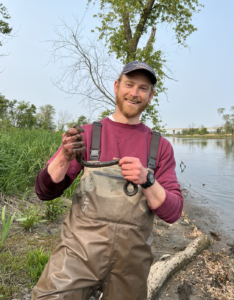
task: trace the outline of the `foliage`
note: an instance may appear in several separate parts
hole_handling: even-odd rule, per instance
[[[113,114],[114,114],[115,110],[111,109],[113,110],[106,109],[108,110],[103,111],[99,116],[98,119],[99,121]]]
[[[159,29],[159,24],[164,25],[172,25],[178,45],[187,47],[186,40],[197,28],[191,23],[193,14],[199,12],[199,7],[203,6],[196,0],[144,0],[140,1],[136,0],[127,0],[122,1],[114,0],[102,0],[96,1],[88,0],[88,3],[92,2],[100,4],[100,13],[93,16],[99,18],[101,22],[101,26],[96,28],[99,33],[99,39],[104,39],[110,54],[115,54],[117,59],[120,59],[123,64],[133,61],[143,61],[149,64],[155,71],[157,75],[157,84],[155,88],[155,95],[153,103],[149,106],[147,112],[143,112],[142,116],[142,120],[146,119],[151,119],[154,129],[159,129],[160,125],[159,117],[156,108],[158,104],[158,94],[167,90],[164,86],[164,78],[170,78],[165,72],[165,69],[170,72],[166,65],[166,61],[164,53],[160,50],[155,51],[153,46],[155,41],[155,32]],[[147,33],[150,26],[153,26],[148,42],[144,47],[139,47],[140,40]]]
[[[45,167],[46,163],[57,150],[61,143],[61,133],[34,129],[30,130],[28,129],[20,129],[10,128],[8,131],[4,132],[0,130],[0,185],[3,193],[7,194],[21,192],[25,192],[27,188],[33,186],[37,175],[40,170]]]
[[[2,216],[1,214],[2,222],[2,231],[0,245],[0,250],[1,250],[4,243],[8,235],[9,230],[12,223],[14,219],[15,215],[15,212],[11,218],[9,213],[6,220],[5,219],[5,210],[6,206],[4,206],[2,210]]]
[[[7,21],[8,20],[10,19],[10,16],[7,11],[6,6],[5,8],[1,2],[0,5],[0,38],[1,36],[4,40],[4,36],[5,36],[9,35],[12,31],[12,29]],[[0,40],[0,46],[4,45],[3,44],[3,41]]]
[[[59,216],[63,214],[65,210],[64,209],[64,203],[61,197],[60,198],[45,202],[46,205],[45,212],[46,219],[52,222],[54,222],[57,218]]]
[[[55,127],[54,120],[55,110],[53,106],[49,104],[42,106],[39,107],[38,112],[36,115],[37,120],[37,124],[39,128],[47,130],[55,130],[56,126]]]
[[[67,123],[68,128],[73,128],[71,127],[75,124],[79,126],[86,125],[90,123],[90,120],[86,117],[83,115],[82,115],[76,120],[78,121],[74,121]]]
[[[59,89],[71,95],[79,94],[82,98],[81,102],[88,105],[94,110],[105,107],[105,110],[112,110],[116,105],[115,96],[113,93],[113,81],[117,79],[122,69],[123,65],[131,61],[137,60],[146,62],[155,70],[158,80],[155,88],[155,95],[153,100],[146,110],[142,113],[141,122],[151,121],[153,129],[163,131],[160,118],[158,111],[158,98],[160,93],[166,93],[166,89],[164,85],[165,78],[172,79],[172,73],[166,64],[165,54],[162,50],[154,49],[154,44],[156,40],[155,34],[157,30],[161,29],[160,25],[172,26],[178,45],[186,47],[186,40],[193,32],[197,30],[192,23],[193,14],[198,13],[201,6],[197,0],[124,0],[87,0],[87,7],[91,3],[100,5],[100,12],[94,16],[99,18],[101,25],[95,29],[98,31],[99,38],[98,42],[88,41],[82,41],[82,33],[81,23],[77,20],[75,26],[69,26],[64,20],[62,26],[55,30],[57,38],[51,41],[53,44],[52,59],[55,61],[62,60],[64,66],[64,60],[68,59],[62,75],[60,79],[56,79],[54,83]],[[142,41],[148,34],[148,42],[142,45]],[[106,42],[104,47],[102,42]],[[151,34],[148,32],[151,28]]]
[[[25,210],[23,215],[22,217],[19,213],[18,216],[19,218],[15,221],[22,222],[24,229],[31,231],[32,228],[35,227],[38,222],[45,222],[48,220],[41,220],[41,215],[38,215],[40,211],[37,208],[37,204],[35,208],[32,204],[29,209]]]
[[[217,110],[219,115],[222,115],[222,119],[226,122],[225,123],[223,127],[225,131],[226,135],[227,133],[231,133],[234,134],[234,106],[231,106],[230,110],[231,114],[224,114],[225,108],[220,108]]]
[[[25,282],[27,282],[29,277],[25,269],[26,264],[27,260],[25,256],[25,249],[20,249],[18,239],[16,244],[15,242],[11,250],[2,251],[0,255],[0,264],[1,268],[0,279],[1,279],[0,284],[0,294],[3,298],[1,299],[8,300],[15,299],[14,295],[21,294],[22,290],[22,285],[16,284],[16,278],[21,281],[23,277]],[[12,249],[14,252],[14,254],[12,254]],[[21,240],[22,242],[22,235]]]
[[[104,38],[108,47],[110,52],[115,52],[118,58],[122,60],[124,64],[130,61],[137,60],[140,55],[147,59],[151,60],[156,64],[155,57],[149,58],[154,52],[145,48],[138,48],[138,44],[143,34],[147,33],[148,27],[158,24],[162,24],[164,25],[171,24],[174,31],[178,43],[186,47],[186,40],[193,32],[197,30],[191,22],[193,14],[199,12],[197,8],[203,6],[196,0],[144,0],[140,1],[136,0],[119,1],[115,0],[102,0],[96,1],[88,0],[88,2],[100,3],[100,12],[98,15],[101,21],[101,27],[96,27],[98,30],[100,39]]]
[[[207,129],[207,128],[202,125],[201,128],[196,128],[192,127],[185,129],[182,130],[182,135],[196,135],[194,134],[204,135],[209,133]],[[180,135],[180,132],[177,132],[178,135]]]
[[[80,181],[80,179],[82,175],[83,171],[80,172],[80,173],[73,182],[71,186],[67,189],[64,191],[63,196],[64,197],[68,199],[72,199],[73,195],[74,195],[75,191],[76,190],[78,185]]]
[[[33,285],[35,285],[39,279],[48,261],[50,256],[50,252],[44,252],[44,250],[42,247],[39,249],[35,249],[31,251],[29,248],[29,250],[27,264],[27,270],[29,273],[33,281]]]
[[[2,95],[0,95],[0,128],[5,129],[10,127],[23,128],[30,128],[35,127],[37,122],[35,114],[36,114],[36,109],[35,105],[29,103],[29,102],[13,100],[11,101],[7,99]]]
[[[209,133],[206,127],[202,126],[200,130],[199,129],[198,134],[203,135],[208,134]]]

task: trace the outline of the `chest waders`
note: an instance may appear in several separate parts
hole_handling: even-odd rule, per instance
[[[103,288],[103,300],[147,300],[147,279],[153,259],[150,242],[154,215],[147,205],[147,201],[139,185],[137,195],[130,197],[123,192],[124,178],[118,165],[100,168],[85,168],[78,187],[73,197],[71,209],[62,226],[60,243],[52,254],[38,282],[34,288],[32,299],[47,299],[88,300],[96,289]],[[90,155],[92,161],[99,161],[101,130],[100,122],[94,122],[93,130],[92,147]],[[152,132],[152,136],[147,168],[152,172],[156,166],[156,160],[160,136],[159,132]]]

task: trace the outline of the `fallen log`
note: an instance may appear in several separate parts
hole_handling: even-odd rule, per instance
[[[163,260],[157,262],[151,267],[147,282],[148,286],[148,296],[147,300],[154,300],[157,294],[162,286],[166,281],[170,277],[181,269],[191,261],[194,256],[199,254],[202,251],[207,248],[211,245],[211,239],[204,234],[202,234],[198,237],[185,248],[185,250],[177,253],[172,257],[168,256],[165,260],[165,255]]]

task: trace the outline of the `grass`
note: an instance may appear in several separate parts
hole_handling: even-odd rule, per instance
[[[1,189],[4,194],[15,194],[19,192],[24,193],[28,187],[33,186],[38,172],[45,166],[48,160],[58,149],[61,143],[61,132],[52,132],[40,130],[18,129],[13,128],[8,131],[0,134],[0,185]]]
[[[17,225],[23,225],[27,232],[23,229],[19,231],[14,231],[22,226],[14,228],[14,221],[12,226],[4,226],[4,232],[9,231],[10,235],[1,242],[2,248],[0,252],[0,299],[19,299],[23,288],[28,287],[30,291],[32,286],[37,280],[40,275],[49,256],[49,253],[53,251],[59,240],[60,233],[52,234],[47,234],[46,230],[36,233],[35,225],[43,226],[41,218],[42,213],[46,214],[47,208],[47,217],[54,222],[57,222],[58,217],[68,209],[63,209],[63,204],[60,198],[55,200],[49,204],[41,202],[40,210],[33,206],[28,207],[25,211],[23,204],[31,196],[37,175],[40,170],[45,167],[48,160],[57,150],[61,143],[61,132],[51,132],[43,130],[13,129],[4,132],[0,132],[0,194],[3,193],[10,202],[10,198],[18,199],[19,202],[17,206],[22,213],[20,216],[22,220]],[[82,175],[80,174],[69,188],[64,191],[63,197],[71,199]],[[0,214],[5,217],[5,209]],[[10,224],[7,218],[5,223]],[[57,223],[52,223],[55,227]]]
[[[37,208],[37,204],[35,207],[32,205],[28,208],[30,209],[25,210],[23,215],[19,215],[19,218],[15,220],[20,222],[22,222],[21,223],[25,230],[29,230],[31,233],[32,228],[35,227],[36,227],[37,223],[42,222],[47,222],[47,220],[41,220],[42,216],[40,215],[39,214],[40,210]]]
[[[12,223],[14,219],[15,215],[15,212],[11,218],[9,212],[7,218],[5,216],[5,212],[6,206],[4,206],[2,210],[2,229],[0,245],[0,250],[2,249],[4,242],[5,242],[8,235],[9,230]]]
[[[40,239],[44,241],[39,240],[31,234],[29,235],[22,234],[13,236],[6,241],[5,250],[0,252],[0,299],[8,300],[15,299],[22,299],[20,297],[23,288],[27,287],[29,291],[30,291],[36,280],[41,273],[44,266],[48,260],[49,255],[55,248],[59,240],[59,234],[39,234]],[[39,262],[38,267],[35,263]]]
[[[48,261],[50,256],[50,252],[48,252],[46,253],[42,247],[40,249],[36,249],[32,250],[30,248],[28,254],[27,267],[27,271],[28,271],[33,282],[33,286],[36,284],[40,277],[44,268]]]
[[[62,197],[59,198],[54,200],[48,201],[45,202],[45,215],[46,219],[52,222],[53,222],[61,215],[65,212],[64,207],[64,203]]]
[[[0,132],[0,188],[5,195],[9,195],[13,194],[24,198],[32,192],[36,177],[39,171],[46,166],[46,163],[49,159],[58,149],[61,144],[61,132],[57,132],[42,130],[17,129],[13,128],[5,132]],[[79,182],[79,178],[77,178],[71,187],[66,190],[63,197],[71,198]]]

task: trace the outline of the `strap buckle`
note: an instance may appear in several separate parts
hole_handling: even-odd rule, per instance
[[[90,149],[90,158],[99,158],[100,152],[100,150],[96,150]]]
[[[148,159],[148,168],[153,169],[154,170],[156,166],[156,160],[150,157]]]

